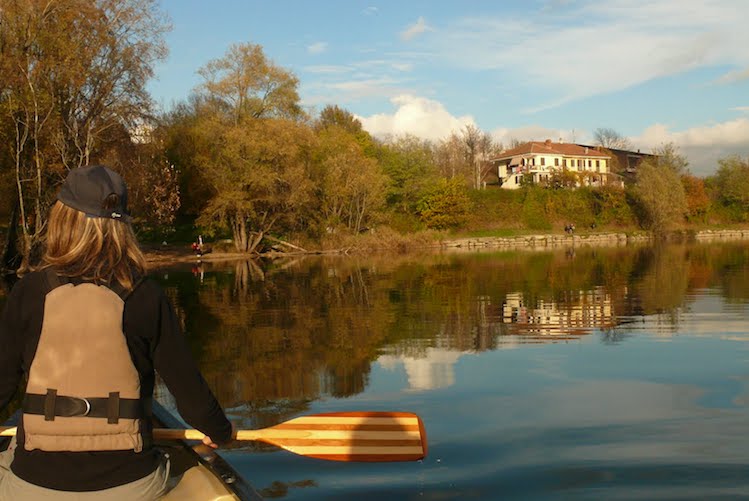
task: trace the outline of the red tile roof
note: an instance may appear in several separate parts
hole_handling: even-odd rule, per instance
[[[610,158],[610,155],[591,147],[586,147],[571,143],[555,143],[548,140],[544,142],[527,142],[515,148],[502,152],[502,154],[493,160],[500,160],[514,157],[519,155],[540,154],[582,157]]]

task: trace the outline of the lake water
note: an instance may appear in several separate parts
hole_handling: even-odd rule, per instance
[[[415,412],[425,421],[430,453],[424,461],[411,463],[363,464],[320,461],[250,442],[224,454],[265,497],[299,500],[628,499],[709,499],[749,497],[749,242],[727,244],[565,249],[553,252],[521,252],[358,257],[316,257],[260,263],[207,263],[164,268],[155,272],[175,304],[200,367],[232,419],[242,428],[266,427],[300,415],[332,411],[388,410]]]
[[[225,455],[266,497],[290,499],[699,499],[749,496],[749,242],[729,244],[570,249],[555,251],[360,257],[318,257],[262,263],[206,263],[160,270],[156,273],[177,305],[201,368],[231,417],[241,427],[264,427],[304,414],[332,411],[385,410],[414,412],[423,418],[428,433],[429,455],[423,462],[383,464],[334,463],[306,458],[266,446],[248,444]]]

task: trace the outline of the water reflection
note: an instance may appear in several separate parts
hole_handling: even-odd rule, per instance
[[[516,335],[556,336],[566,340],[588,334],[595,328],[607,329],[618,325],[618,319],[614,312],[612,296],[600,287],[593,290],[569,291],[561,301],[539,299],[533,305],[525,302],[523,292],[514,292],[507,295],[502,308],[502,322],[511,325],[510,332]],[[622,294],[626,296],[626,286]]]
[[[692,309],[695,295],[711,290],[731,304],[745,304],[749,300],[748,245],[734,244],[601,249],[579,248],[571,259],[564,251],[544,253],[509,253],[352,258],[312,258],[264,263],[246,261],[229,264],[201,263],[186,274],[178,268],[164,270],[164,282],[211,383],[228,406],[251,404],[255,418],[279,419],[304,409],[308,402],[327,396],[339,398],[359,394],[366,388],[373,362],[392,370],[398,365],[404,368],[409,388],[424,390],[451,386],[455,378],[453,367],[463,355],[533,343],[571,341],[597,333],[606,342],[619,342],[632,332],[645,327],[667,338],[682,324],[694,322]],[[287,412],[279,412],[278,401],[286,402]]]

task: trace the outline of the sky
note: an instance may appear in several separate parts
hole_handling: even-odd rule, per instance
[[[232,43],[260,44],[269,60],[297,75],[302,103],[313,115],[330,103],[349,110],[361,120],[365,129],[378,137],[407,133],[437,141],[471,123],[507,146],[514,140],[551,140],[590,144],[597,128],[611,128],[632,141],[633,148],[646,152],[673,142],[688,159],[693,174],[705,176],[715,172],[719,158],[749,153],[749,0],[239,0],[161,0],[160,4],[173,26],[166,39],[171,54],[156,66],[156,77],[147,87],[162,110],[186,99],[201,80],[196,71],[210,60],[222,57]]]

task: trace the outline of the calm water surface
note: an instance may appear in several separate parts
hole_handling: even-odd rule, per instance
[[[258,444],[246,444],[226,456],[267,498],[343,500],[358,499],[709,499],[749,497],[749,243],[724,244],[448,255],[312,258],[259,263],[206,263],[158,270],[157,275],[177,306],[191,344],[208,381],[238,427],[263,427],[309,413],[354,410],[398,410],[418,413],[426,423],[430,453],[423,462],[386,464],[336,463],[310,459]]]

